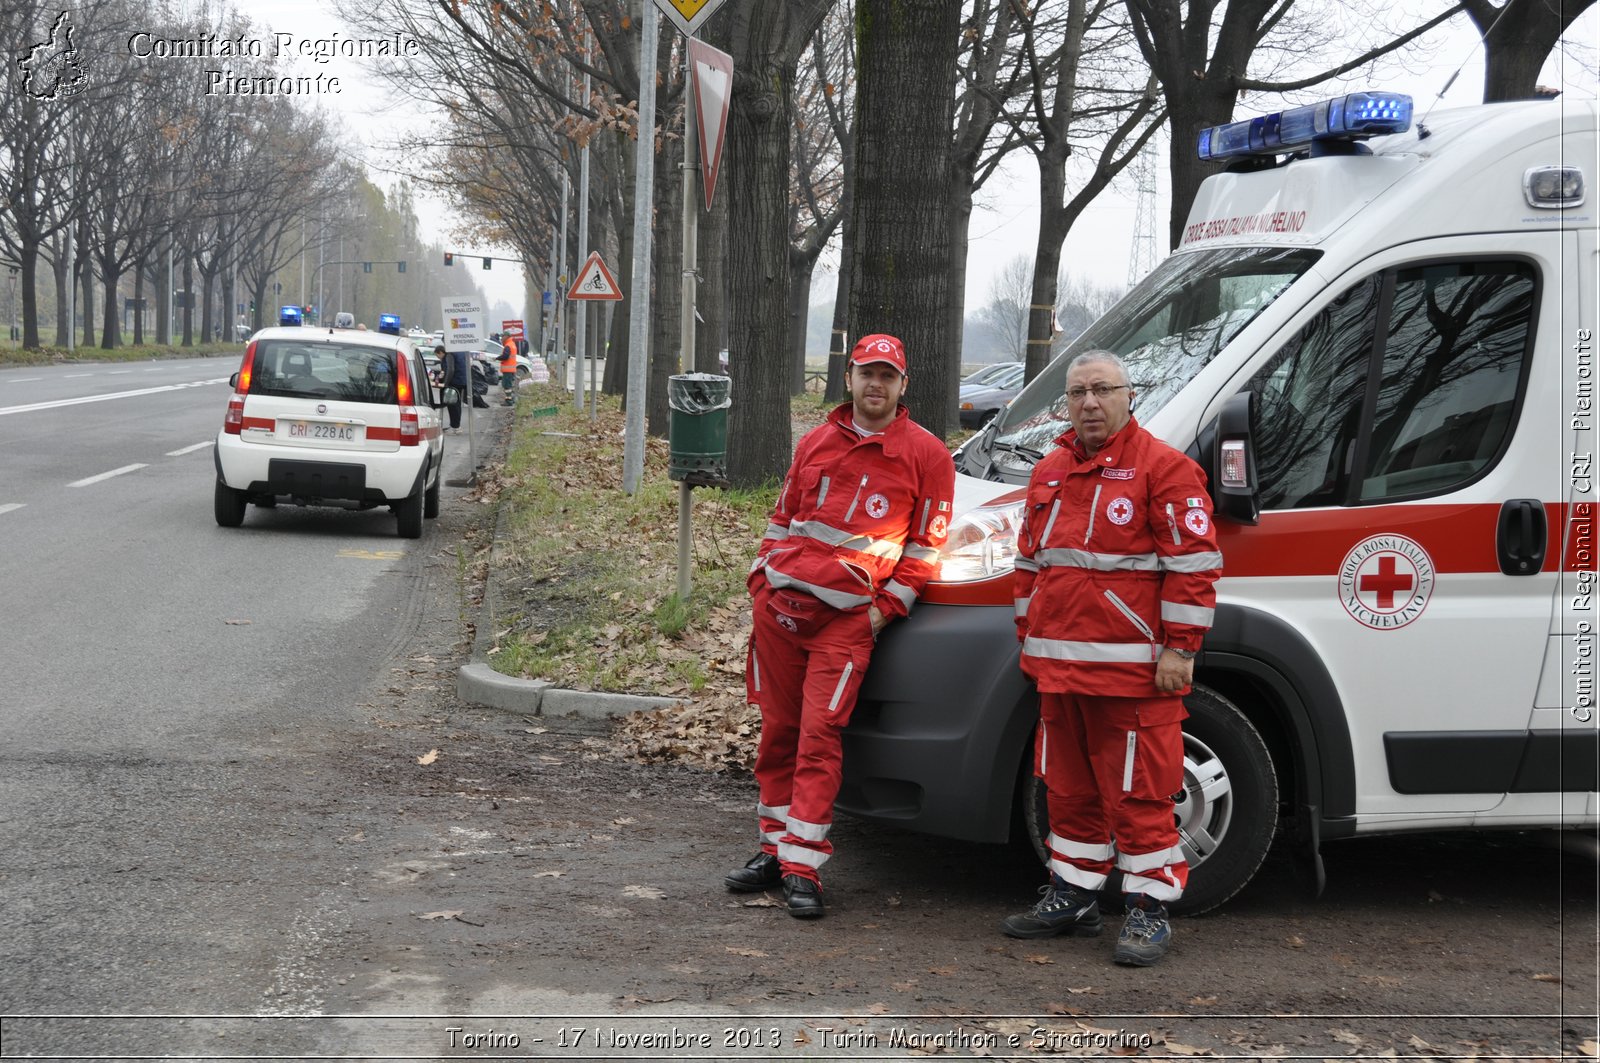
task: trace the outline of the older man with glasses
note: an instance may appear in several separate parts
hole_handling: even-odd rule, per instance
[[[1011,937],[1095,936],[1103,929],[1097,898],[1114,865],[1121,873],[1127,913],[1113,957],[1120,965],[1151,966],[1166,954],[1173,938],[1166,905],[1180,897],[1189,874],[1174,822],[1172,795],[1182,787],[1184,696],[1189,691],[1196,655],[1212,619],[1221,565],[1204,474],[1192,460],[1151,436],[1131,415],[1136,394],[1125,366],[1113,352],[1093,351],[1079,355],[1067,368],[1066,394],[1072,427],[1032,472],[1016,562],[1015,594],[1022,667],[1041,693],[1036,773],[1047,785],[1051,833],[1048,838],[1050,880],[1032,909],[1004,920],[1001,930]]]

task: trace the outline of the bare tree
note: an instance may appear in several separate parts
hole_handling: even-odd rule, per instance
[[[1534,98],[1542,65],[1576,19],[1593,6],[1594,0],[1568,0],[1554,4],[1546,0],[1507,0],[1497,6],[1489,0],[1462,0],[1461,5],[1483,37],[1485,60],[1484,102]]]
[[[1028,336],[1029,304],[1033,285],[1032,278],[1033,262],[1027,256],[1017,256],[1009,260],[991,279],[987,303],[977,311],[975,317],[994,338],[1005,358],[1009,360],[1023,360]]]

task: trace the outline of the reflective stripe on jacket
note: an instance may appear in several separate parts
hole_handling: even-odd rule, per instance
[[[1214,584],[1222,569],[1203,472],[1198,465],[1131,421],[1090,459],[1072,431],[1056,440],[1058,447],[1037,464],[1030,479],[1015,575],[1016,616],[1024,670],[1043,691],[1143,698],[1161,696],[1154,686],[1155,662],[1165,647],[1197,651],[1215,611]]]
[[[752,566],[751,585],[760,573],[771,587],[801,590],[838,609],[859,609],[875,603],[886,617],[905,616],[929,579],[936,574],[938,551],[947,537],[954,486],[954,465],[945,444],[912,420],[903,404],[884,432],[864,437],[851,427],[852,405],[847,402],[831,412],[826,422],[802,437]]]

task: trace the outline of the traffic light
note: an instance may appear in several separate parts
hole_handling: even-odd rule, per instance
[[[454,257],[453,253],[446,251],[443,256],[445,267],[453,266]]]
[[[484,257],[482,261],[484,270],[490,270],[492,267],[492,257]]]
[[[256,303],[254,299],[250,299],[248,306],[248,312],[252,314],[256,313]]]

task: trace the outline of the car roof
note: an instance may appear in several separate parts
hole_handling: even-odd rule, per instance
[[[289,340],[305,343],[335,343],[346,346],[357,345],[392,350],[398,349],[402,342],[411,342],[410,337],[353,329],[330,328],[323,326],[280,326],[260,329],[250,337],[252,342],[260,340]]]

